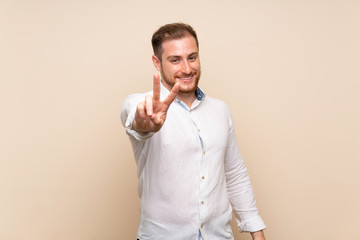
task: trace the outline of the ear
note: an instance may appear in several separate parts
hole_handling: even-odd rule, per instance
[[[159,71],[161,70],[161,66],[160,61],[154,54],[152,57],[152,59],[153,63],[156,69]]]

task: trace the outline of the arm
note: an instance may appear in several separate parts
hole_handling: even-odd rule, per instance
[[[253,239],[260,239],[262,233],[260,231],[266,228],[266,227],[258,213],[254,194],[245,164],[241,156],[238,146],[231,116],[229,111],[229,134],[225,158],[225,172],[227,187],[231,204],[238,224],[239,231],[244,232],[249,232],[253,233]]]
[[[264,234],[262,230],[258,231],[251,233],[253,240],[265,240],[265,238]]]

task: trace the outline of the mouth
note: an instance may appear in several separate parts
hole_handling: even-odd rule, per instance
[[[190,75],[192,76],[183,77],[179,77],[177,78],[184,82],[190,82],[192,79],[194,75]]]

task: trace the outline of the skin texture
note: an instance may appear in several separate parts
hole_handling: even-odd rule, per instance
[[[265,240],[265,237],[263,231],[261,231],[263,230],[251,233],[253,240]]]

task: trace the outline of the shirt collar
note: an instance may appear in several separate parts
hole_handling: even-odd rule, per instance
[[[199,101],[203,101],[202,100],[205,96],[205,94],[198,86],[195,92],[196,96]]]

